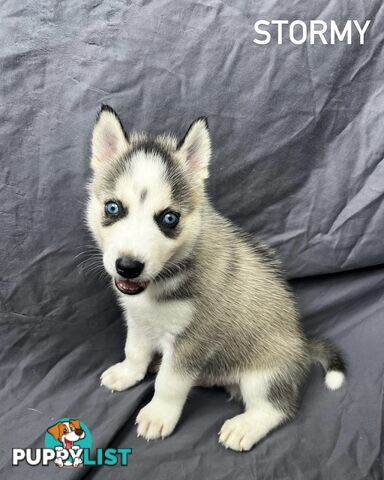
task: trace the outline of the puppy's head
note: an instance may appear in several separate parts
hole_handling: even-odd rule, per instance
[[[72,419],[65,422],[58,422],[50,427],[47,431],[57,440],[68,446],[74,442],[85,437],[85,433],[81,427],[79,420]]]
[[[171,267],[189,253],[199,232],[201,219],[201,207],[204,197],[204,180],[208,175],[208,167],[211,151],[207,121],[203,116],[194,121],[180,142],[172,134],[151,138],[144,134],[126,134],[119,118],[112,108],[104,105],[99,112],[93,133],[91,166],[93,171],[87,214],[88,225],[103,253],[104,267],[114,280],[116,286],[120,292],[129,295],[139,294],[166,269]]]

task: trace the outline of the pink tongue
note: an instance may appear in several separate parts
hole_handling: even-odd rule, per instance
[[[68,441],[66,438],[65,440],[66,448],[69,449],[72,447],[72,443],[74,442]]]

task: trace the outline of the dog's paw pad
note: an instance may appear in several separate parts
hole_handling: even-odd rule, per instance
[[[239,415],[228,420],[224,423],[219,433],[219,441],[225,448],[229,448],[236,451],[247,451],[251,449],[254,444],[258,441],[257,434],[255,436],[255,427],[244,414],[243,415]]]
[[[144,376],[143,374],[136,372],[129,368],[125,362],[121,362],[112,366],[105,371],[103,373],[100,378],[100,385],[108,388],[112,391],[122,391],[127,389],[133,386],[139,382]]]
[[[159,408],[151,402],[140,411],[136,419],[137,429],[137,436],[142,437],[148,441],[153,439],[164,438],[170,435],[173,431],[177,423],[179,416],[179,412],[173,411],[172,408]]]

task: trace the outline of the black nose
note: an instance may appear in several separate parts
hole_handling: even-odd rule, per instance
[[[142,272],[144,268],[144,264],[130,257],[121,257],[116,260],[116,269],[119,275],[127,279],[132,279],[138,277]]]
[[[81,429],[75,429],[75,432],[77,436],[81,436],[83,434],[83,430]]]

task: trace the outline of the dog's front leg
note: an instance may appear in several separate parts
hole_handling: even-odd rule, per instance
[[[100,378],[102,385],[114,391],[121,391],[129,388],[133,386],[143,379],[146,373],[153,354],[153,350],[151,345],[143,333],[134,325],[129,325],[125,349],[125,360],[114,365],[104,371]]]
[[[151,402],[141,409],[136,420],[138,436],[143,437],[148,440],[167,437],[172,433],[179,419],[189,391],[194,383],[194,379],[190,376],[179,372],[175,367],[172,355],[164,354],[163,358],[155,383],[155,392]]]

